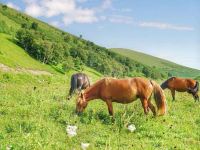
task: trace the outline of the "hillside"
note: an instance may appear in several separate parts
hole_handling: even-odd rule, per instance
[[[1,40],[0,49],[0,71],[2,70],[2,66],[7,68],[6,70],[9,72],[25,72],[35,74],[37,74],[36,72],[38,72],[38,74],[46,74],[50,73],[51,74],[59,74],[58,69],[60,68],[47,65],[40,62],[31,57],[30,55],[26,53],[26,51],[17,45],[12,37],[12,36],[2,33],[0,33],[0,42]],[[95,80],[98,77],[102,76],[100,73],[88,67],[84,66],[83,72],[87,73],[88,75],[92,77],[91,80]],[[76,72],[76,70],[72,70],[68,72],[68,74],[72,74],[72,73]]]
[[[0,13],[1,17],[0,24],[0,32],[12,35],[16,42],[16,44],[23,48],[29,55],[43,63],[64,68],[64,71],[72,69],[80,70],[86,66],[92,68],[97,71],[104,75],[109,76],[123,77],[124,76],[144,76],[155,79],[167,77],[167,72],[161,70],[157,68],[150,67],[137,61],[131,59],[110,51],[103,47],[97,45],[90,41],[83,39],[82,36],[77,37],[68,33],[55,28],[45,23],[13,9],[9,8],[4,5],[0,5]]]
[[[47,65],[41,63],[29,56],[22,48],[17,45],[16,44],[13,40],[12,36],[6,34],[0,33],[0,42],[1,40],[0,49],[0,64],[3,64],[12,68],[21,68],[37,70],[43,70],[56,73],[55,72],[54,69]]]
[[[115,52],[130,58],[144,64],[148,66],[154,67],[154,66],[158,68],[162,69],[168,72],[174,76],[189,77],[195,77],[200,75],[200,70],[194,69],[180,65],[177,64],[160,58],[149,55],[139,52],[132,50],[120,48],[112,48],[111,51]]]

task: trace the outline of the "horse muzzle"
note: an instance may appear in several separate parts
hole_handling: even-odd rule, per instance
[[[79,111],[76,111],[76,114],[79,116],[83,113]]]
[[[194,96],[195,101],[199,101],[199,96],[197,95]]]

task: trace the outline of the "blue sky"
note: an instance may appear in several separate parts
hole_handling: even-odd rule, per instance
[[[92,41],[102,46],[109,48],[127,48],[132,49],[159,57],[190,67],[200,69],[200,0],[188,0],[190,1],[182,0],[0,0],[1,2],[26,13],[32,16],[42,20],[73,34],[78,35],[82,34],[84,38]]]

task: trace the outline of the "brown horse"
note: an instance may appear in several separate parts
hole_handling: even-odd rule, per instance
[[[82,73],[75,73],[77,74],[73,74],[71,77],[71,85],[67,99],[70,100],[70,97],[71,99],[73,93],[77,90],[80,92],[81,92],[81,90],[85,89],[90,86],[90,82],[88,76],[86,74]]]
[[[196,81],[192,79],[187,79],[175,77],[172,77],[170,78],[161,84],[161,87],[163,90],[167,88],[171,90],[171,92],[173,100],[175,100],[175,91],[182,92],[187,92],[193,95],[193,96],[195,100],[195,101],[199,100],[198,92],[199,88],[199,83]]]
[[[153,81],[152,81],[142,78],[136,77],[138,78],[121,79],[109,78],[105,78],[98,81],[90,87],[86,89],[82,94],[82,91],[79,95],[77,99],[76,110],[77,113],[83,112],[83,111],[86,107],[89,101],[95,99],[100,99],[107,103],[109,114],[113,116],[113,109],[112,102],[123,103],[123,104],[130,103],[137,99],[138,98],[140,98],[142,105],[144,109],[144,113],[147,114],[150,108],[154,115],[156,115],[156,110],[150,99],[153,92],[154,96],[154,100],[155,99],[158,110],[158,115],[164,115],[166,111],[166,103],[165,96],[163,91],[159,85]]]

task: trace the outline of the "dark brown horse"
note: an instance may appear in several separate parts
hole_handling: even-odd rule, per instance
[[[76,107],[77,114],[83,111],[86,107],[89,101],[93,100],[94,99],[100,99],[107,103],[109,114],[113,116],[113,109],[112,102],[123,103],[123,104],[130,103],[137,99],[138,98],[140,98],[142,105],[144,109],[144,113],[147,114],[150,108],[154,115],[156,115],[156,110],[154,106],[151,102],[151,98],[152,92],[154,95],[154,99],[155,99],[158,110],[158,115],[162,115],[165,114],[166,110],[166,102],[164,93],[160,86],[155,82],[142,78],[136,77],[138,78],[121,79],[109,78],[105,78],[98,81],[90,87],[86,89],[83,93],[81,92],[78,97]]]
[[[199,100],[198,92],[199,88],[199,83],[195,80],[191,79],[187,79],[175,77],[172,77],[170,78],[161,84],[161,87],[163,90],[167,88],[170,89],[172,96],[173,100],[175,100],[175,91],[182,92],[187,92],[193,95],[193,96],[195,100],[195,101]]]
[[[85,89],[90,86],[90,82],[88,76],[86,74],[82,73],[75,73],[77,74],[73,74],[71,77],[71,85],[67,99],[70,100],[70,97],[71,99],[73,93],[77,90],[80,92],[81,92],[81,90]]]

